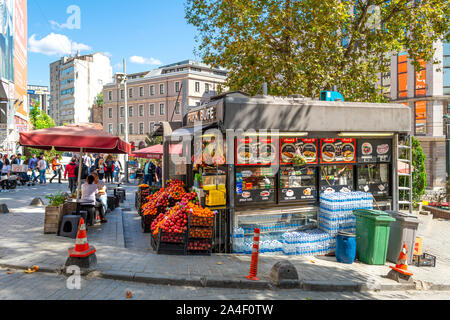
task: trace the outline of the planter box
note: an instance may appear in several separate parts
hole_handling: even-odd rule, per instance
[[[438,218],[443,219],[450,220],[450,211],[448,210],[435,207],[427,206],[423,206],[423,210],[431,212],[433,214],[433,218],[438,219]]]
[[[63,206],[56,207],[48,206],[45,209],[44,235],[45,234],[57,234],[59,230],[59,226],[63,216]]]
[[[77,210],[77,203],[75,202],[65,202],[63,205],[63,216],[67,215],[71,215],[73,212]]]

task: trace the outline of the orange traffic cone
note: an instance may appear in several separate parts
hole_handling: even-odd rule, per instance
[[[89,256],[95,253],[96,251],[95,247],[94,246],[90,246],[87,239],[87,235],[86,226],[83,218],[81,218],[80,223],[79,230],[77,236],[76,242],[74,248],[68,249],[69,256],[73,258],[84,258]]]
[[[405,242],[399,256],[396,266],[394,267],[391,266],[390,268],[405,275],[411,276],[414,274],[409,272],[408,273],[407,259],[408,261],[407,254],[407,246]]]
[[[412,279],[413,273],[412,273],[408,271],[407,260],[408,260],[407,255],[407,246],[408,245],[404,244],[399,256],[397,263],[395,267],[391,266],[390,267],[392,270],[388,273],[387,277],[400,283],[401,282],[406,282],[404,283],[411,282],[412,284],[413,280]]]

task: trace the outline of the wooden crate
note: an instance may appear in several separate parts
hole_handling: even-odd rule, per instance
[[[77,210],[77,203],[75,202],[65,202],[63,205],[63,216],[67,215],[71,215],[73,212]]]
[[[45,211],[44,234],[57,234],[59,230],[59,226],[63,216],[63,206],[56,207],[46,206]]]

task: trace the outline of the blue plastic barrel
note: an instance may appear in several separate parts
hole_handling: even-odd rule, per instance
[[[336,258],[338,262],[348,264],[353,264],[356,258],[356,235],[348,233],[343,232],[339,232],[337,237],[336,248]]]

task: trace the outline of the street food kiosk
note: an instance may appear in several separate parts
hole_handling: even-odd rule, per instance
[[[412,121],[410,108],[400,104],[386,104],[320,101],[297,97],[247,96],[239,91],[214,97],[209,104],[190,110],[184,119],[183,127],[164,137],[166,165],[169,177],[183,180],[187,186],[198,192],[203,204],[217,210],[222,220],[215,226],[220,234],[221,252],[232,252],[232,233],[235,227],[240,226],[247,230],[258,227],[264,232],[310,229],[316,227],[320,196],[324,192],[340,192],[361,191],[373,194],[377,207],[381,209],[395,209],[397,174],[397,145],[400,138],[410,134]],[[183,153],[174,155],[168,152],[169,146],[174,144],[182,145]],[[297,163],[298,157],[304,160],[302,164]]]

